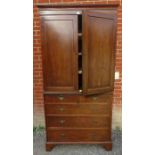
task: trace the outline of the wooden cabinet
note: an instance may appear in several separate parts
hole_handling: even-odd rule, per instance
[[[51,150],[55,144],[102,144],[107,150],[111,150],[112,146],[111,133],[112,103],[114,79],[114,62],[116,26],[116,10],[113,8],[93,8],[89,7],[71,8],[53,8],[46,6],[40,7],[41,30],[42,42],[43,71],[44,91],[44,102],[46,126],[46,150]]]

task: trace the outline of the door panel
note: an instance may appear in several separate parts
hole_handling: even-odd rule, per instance
[[[84,94],[95,94],[102,93],[113,90],[114,78],[114,60],[115,38],[115,28],[116,26],[115,15],[102,12],[96,12],[86,11],[84,14],[84,21],[83,25],[84,29],[83,48],[83,76]]]
[[[49,91],[55,93],[73,93],[77,92],[78,88],[78,81],[77,74],[78,76],[77,47],[77,16],[75,15],[49,15],[51,16],[46,15],[41,17],[42,21],[42,43],[43,41],[42,48],[43,52],[44,82],[44,89],[45,91]]]

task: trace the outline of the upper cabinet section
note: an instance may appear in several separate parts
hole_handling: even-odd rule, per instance
[[[94,10],[93,11],[89,10],[84,12],[83,18],[83,90],[85,95],[90,94],[95,94],[102,93],[113,90],[114,80],[114,62],[115,42],[116,20],[116,17],[114,13],[110,11],[106,11]]]
[[[52,15],[48,15],[48,12],[45,11],[43,16],[41,16],[42,47],[43,55],[43,63],[44,85],[44,91],[48,91],[52,93],[74,93],[78,92],[78,80],[77,76],[78,72],[77,53],[77,16],[75,15],[58,15],[54,14]]]
[[[115,50],[116,16],[116,10],[108,8],[104,9],[99,8],[97,9],[85,8],[75,9],[71,8],[67,9],[49,8],[40,8],[41,28],[42,44],[43,66],[44,92],[54,94],[82,94],[87,95],[104,93],[113,90],[114,84],[114,56]]]

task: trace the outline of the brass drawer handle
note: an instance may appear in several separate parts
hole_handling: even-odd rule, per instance
[[[92,97],[93,100],[97,100],[99,98],[97,97]]]
[[[62,101],[63,99],[64,101],[64,97],[63,96],[59,96],[58,99]]]
[[[65,120],[60,120],[60,123],[63,124],[64,124]]]
[[[62,107],[59,109],[62,113],[64,110],[64,108]]]

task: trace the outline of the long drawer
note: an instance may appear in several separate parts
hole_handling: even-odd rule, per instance
[[[110,94],[106,95],[108,94],[101,95],[102,94],[98,95],[91,95],[87,96],[81,95],[44,95],[44,102],[47,103],[51,104],[55,103],[53,104],[57,103],[61,104],[62,103],[68,103],[68,104],[72,103],[76,104],[77,103],[97,103],[108,104],[112,102],[112,95]]]
[[[64,116],[46,116],[47,127],[72,127],[76,128],[80,127],[91,128],[95,127],[98,128],[110,127],[111,120],[109,119],[112,119],[108,116],[100,117],[102,116],[77,116],[79,117],[75,116],[68,116],[62,115]]]
[[[111,131],[107,129],[47,129],[47,141],[56,142],[87,142],[96,141],[100,142],[103,141],[110,140]]]
[[[97,103],[92,104],[92,103],[75,104],[67,104],[69,103],[65,104],[66,103],[60,104],[46,104],[45,102],[45,111],[46,115],[51,114],[72,114],[76,115],[89,114],[100,114],[109,115],[111,110],[111,104]]]

